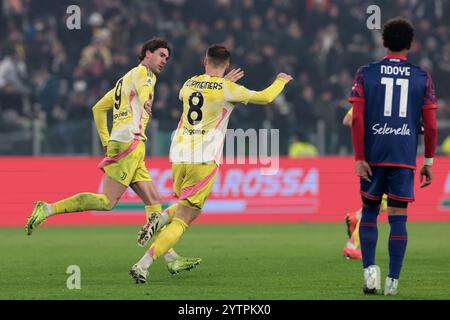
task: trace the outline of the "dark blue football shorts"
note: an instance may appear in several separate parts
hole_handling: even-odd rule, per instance
[[[371,166],[372,173],[371,182],[360,180],[360,190],[361,194],[368,199],[378,201],[376,200],[381,200],[383,193],[387,194],[389,198],[399,201],[408,202],[414,202],[414,180],[415,170],[409,168],[389,166]]]

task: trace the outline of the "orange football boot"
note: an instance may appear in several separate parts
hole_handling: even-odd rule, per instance
[[[362,258],[362,256],[361,249],[353,249],[348,247],[344,247],[343,252],[343,256],[349,259],[361,260]]]
[[[348,237],[350,238],[354,231],[358,222],[358,220],[356,216],[356,212],[352,212],[354,213],[347,213],[345,217],[345,221],[347,228]]]

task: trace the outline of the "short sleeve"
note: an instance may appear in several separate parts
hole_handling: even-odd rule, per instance
[[[155,78],[152,73],[145,68],[146,67],[140,66],[142,67],[139,67],[135,76],[135,87],[138,92],[142,87],[147,86],[151,87],[151,94],[153,95],[154,88],[156,80],[156,76]]]
[[[358,69],[354,79],[352,89],[348,100],[350,103],[357,102],[357,101],[364,102],[365,101],[364,90],[363,76],[364,66],[363,66]]]
[[[225,81],[224,84],[224,97],[227,102],[234,103],[239,103],[248,104],[249,101],[254,94],[256,92],[248,89],[243,86],[237,84],[230,81]]]
[[[427,78],[423,103],[422,110],[432,109],[436,109],[439,107],[438,106],[435,95],[435,90],[432,79],[430,74],[427,74]]]

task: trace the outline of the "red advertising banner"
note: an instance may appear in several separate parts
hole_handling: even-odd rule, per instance
[[[264,175],[263,166],[258,164],[225,164],[221,166],[213,190],[197,223],[283,223],[328,222],[342,221],[345,213],[356,210],[360,207],[359,182],[354,172],[354,160],[349,157],[323,157],[307,159],[280,158],[278,172],[273,175]],[[35,201],[40,200],[52,203],[80,192],[101,192],[103,173],[96,167],[101,158],[33,157],[2,157],[0,161],[1,190],[0,195],[0,226],[24,226]],[[418,171],[416,172],[415,201],[408,209],[409,221],[450,221],[450,157],[438,157],[435,159],[433,184],[421,190]],[[146,218],[140,198],[129,188],[112,212],[90,212],[63,214],[50,219],[46,224],[53,225],[127,224],[142,224]],[[146,163],[155,185],[162,197],[166,206],[177,201],[172,194],[171,166],[167,158],[148,158]],[[418,165],[422,166],[423,160],[418,158]]]

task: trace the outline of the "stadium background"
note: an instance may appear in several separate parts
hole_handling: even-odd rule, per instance
[[[232,50],[232,65],[242,67],[247,74],[241,83],[251,88],[261,89],[279,72],[287,72],[295,76],[295,81],[271,107],[237,107],[230,121],[230,128],[280,129],[281,171],[271,179],[260,175],[257,166],[224,166],[213,195],[200,222],[284,222],[339,221],[344,213],[359,207],[357,180],[354,176],[350,130],[340,123],[350,105],[346,101],[357,66],[384,56],[379,30],[368,30],[366,9],[372,1],[288,0],[200,1],[173,0],[151,1],[56,1],[2,0],[0,8],[0,142],[0,165],[3,178],[0,225],[21,226],[34,200],[53,201],[81,191],[98,192],[101,187],[101,173],[94,165],[101,159],[102,149],[92,120],[91,107],[115,82],[117,78],[137,62],[137,53],[144,40],[156,35],[167,38],[174,49],[169,65],[157,81],[153,118],[149,129],[148,153],[153,157],[147,161],[167,204],[171,202],[169,164],[167,160],[171,132],[176,126],[182,110],[177,98],[181,83],[194,74],[202,73],[201,60],[209,43],[223,43]],[[450,74],[450,23],[446,16],[450,11],[450,1],[379,1],[383,21],[398,15],[411,19],[417,28],[416,39],[409,59],[432,73],[439,102],[439,145],[435,181],[429,189],[416,191],[417,201],[412,208],[412,220],[449,220],[446,197],[450,190],[447,136],[450,132],[450,92],[446,87]],[[137,223],[141,207],[135,195],[130,191],[111,215],[93,213],[96,223]],[[81,30],[68,30],[66,9],[72,3],[81,7]],[[53,223],[90,223],[86,216],[57,217]],[[419,153],[424,150],[420,142]],[[241,156],[248,156],[248,149]]]
[[[416,202],[410,207],[408,252],[402,277],[401,299],[446,299],[450,297],[449,239],[450,201],[450,138],[450,92],[447,87],[450,77],[450,0],[425,1],[307,0],[162,0],[156,1],[122,0],[69,1],[65,0],[0,0],[0,227],[0,299],[380,299],[361,295],[361,261],[345,261],[340,253],[347,238],[343,222],[344,214],[359,208],[358,181],[354,174],[350,130],[340,123],[349,106],[346,101],[357,66],[384,56],[379,31],[366,29],[366,8],[374,3],[381,7],[381,22],[398,15],[409,18],[417,28],[416,39],[409,59],[432,73],[440,106],[438,112],[439,144],[432,186],[419,191],[416,177]],[[275,176],[261,176],[260,169],[265,165],[224,165],[205,212],[175,248],[182,255],[202,257],[204,261],[197,271],[171,277],[160,260],[151,271],[149,286],[135,287],[126,274],[134,260],[142,255],[142,249],[135,245],[136,233],[144,218],[140,202],[132,192],[127,192],[114,212],[107,213],[93,212],[56,216],[30,237],[26,237],[23,226],[35,200],[54,201],[82,191],[101,191],[102,174],[96,167],[102,156],[101,146],[92,121],[91,107],[113,84],[119,76],[137,63],[137,53],[142,42],[155,35],[167,38],[173,46],[173,55],[166,69],[158,79],[154,115],[149,131],[147,165],[167,206],[171,201],[170,165],[167,158],[170,136],[179,119],[181,107],[177,100],[178,90],[185,79],[202,71],[201,60],[207,45],[222,42],[231,49],[233,65],[244,68],[246,75],[241,84],[260,90],[280,71],[291,73],[295,78],[283,95],[267,108],[237,107],[230,121],[230,128],[280,129],[280,172]],[[384,273],[388,268],[387,249],[388,223],[380,223],[377,259]],[[82,290],[66,289],[67,267],[74,264],[80,266],[82,273]],[[81,30],[68,30],[66,8],[73,3],[81,8]],[[423,142],[419,146],[418,166],[422,165]]]

